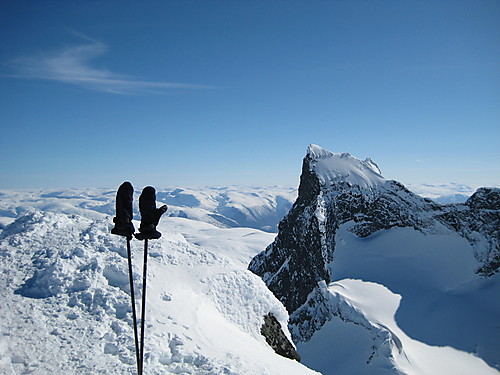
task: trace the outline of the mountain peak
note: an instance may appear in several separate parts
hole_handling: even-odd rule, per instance
[[[310,158],[310,163],[309,167],[311,172],[314,172],[323,186],[328,186],[336,184],[340,182],[345,182],[365,188],[370,188],[376,186],[385,184],[386,181],[382,175],[380,169],[372,159],[368,158],[364,161],[356,158],[348,153],[333,153],[315,144],[312,144],[308,146],[306,158]]]
[[[311,159],[316,160],[328,158],[334,155],[333,153],[315,144],[310,144],[307,149],[307,154]]]

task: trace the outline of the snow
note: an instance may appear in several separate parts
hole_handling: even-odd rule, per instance
[[[347,153],[333,153],[324,149],[316,145],[312,144],[308,147],[307,154],[313,161],[311,168],[316,174],[322,186],[332,185],[338,183],[347,183],[365,188],[372,188],[380,185],[384,185],[386,181],[382,176],[378,167],[370,158],[363,161],[356,158]]]
[[[463,203],[472,195],[479,186],[472,186],[456,183],[443,183],[441,184],[405,184],[406,187],[413,192],[423,197],[432,199],[442,204],[455,203]]]
[[[332,310],[337,312],[309,341],[298,345],[304,363],[324,374],[397,374],[420,375],[443,374],[497,374],[500,363],[500,336],[497,320],[500,315],[500,285],[497,274],[489,279],[480,278],[474,274],[477,264],[473,250],[465,239],[458,236],[439,234],[423,234],[410,228],[395,228],[379,232],[367,238],[358,238],[349,231],[350,222],[340,227],[336,235],[336,247],[333,261],[330,266],[334,281],[323,288]]]
[[[306,364],[310,358],[315,368],[326,374],[397,374],[420,375],[443,374],[465,375],[474,374],[499,374],[496,370],[490,367],[483,361],[472,354],[464,352],[448,347],[432,346],[411,338],[396,324],[396,314],[402,297],[394,293],[384,286],[379,284],[355,279],[344,279],[330,284],[328,291],[335,303],[350,306],[344,310],[344,320],[335,317],[316,333],[310,341],[298,345]],[[386,341],[379,346],[387,348],[386,356],[381,356],[374,349],[374,343],[382,339]],[[365,319],[369,325],[360,324],[359,319]]]
[[[157,201],[169,205],[168,216],[182,217],[207,222],[219,227],[249,227],[263,230],[269,232],[276,232],[278,223],[289,210],[297,196],[297,189],[293,187],[255,187],[204,187],[196,189],[188,188],[157,188]],[[42,211],[59,212],[69,214],[80,214],[96,219],[100,218],[102,213],[113,216],[115,208],[114,203],[116,189],[73,189],[64,191],[42,190],[11,191],[7,190],[2,191],[3,195],[0,201],[0,229],[9,224],[18,216],[26,212]],[[136,203],[142,188],[136,185],[134,199]],[[134,217],[140,220],[138,209],[134,206]]]
[[[270,232],[277,232],[277,225],[291,207],[296,197],[296,188],[274,187],[267,188],[221,187],[217,188],[205,187],[201,189],[179,188],[168,188],[160,190],[157,194],[157,199],[170,207],[168,215],[189,218],[210,223],[220,227],[250,227]]]
[[[307,152],[307,156],[308,156],[312,159],[316,160],[330,158],[334,156],[335,154],[315,144],[310,144],[308,147]]]
[[[9,192],[0,199],[0,206],[14,221],[0,232],[0,370],[1,374],[135,374],[135,353],[131,315],[125,242],[123,238],[111,235],[112,217],[105,212],[114,199],[109,189],[77,189],[63,192]],[[209,223],[178,217],[162,218],[159,229],[164,235],[158,240],[150,241],[148,272],[145,353],[145,374],[316,374],[298,362],[277,356],[259,332],[266,314],[272,311],[289,335],[286,326],[288,316],[285,309],[267,288],[261,279],[246,269],[251,258],[271,242],[275,234],[251,228],[220,228]],[[140,310],[143,242],[132,240],[137,305]]]
[[[150,241],[147,296],[145,368],[147,374],[264,374],[275,375],[314,374],[316,369],[325,375],[404,374],[412,375],[499,374],[500,335],[497,322],[500,311],[498,274],[486,280],[474,274],[478,264],[470,244],[462,238],[440,232],[423,234],[410,228],[395,228],[361,239],[349,231],[350,222],[340,226],[335,239],[334,261],[330,265],[332,284],[320,286],[335,314],[307,343],[297,344],[303,364],[276,355],[259,333],[264,315],[271,311],[285,328],[289,316],[260,278],[246,270],[250,260],[274,240],[275,233],[270,231],[297,194],[293,188],[205,188],[158,188],[158,203],[167,203],[175,216],[162,218],[159,228],[163,235],[160,240]],[[72,189],[60,191],[43,190],[3,191],[0,197],[0,374],[132,374],[136,372],[125,244],[124,239],[110,234],[116,189]],[[385,182],[376,164],[369,160],[361,161],[347,154],[334,154],[312,146],[310,154],[323,183],[334,183],[345,177],[347,182],[369,189]],[[141,297],[142,243],[132,240],[137,307]],[[326,215],[319,205],[314,215],[323,223]],[[337,174],[323,172],[325,168],[336,168]]]

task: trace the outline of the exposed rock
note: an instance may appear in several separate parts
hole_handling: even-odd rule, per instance
[[[267,342],[273,349],[276,353],[284,357],[296,360],[300,362],[300,356],[296,350],[294,346],[288,339],[284,333],[280,324],[272,313],[268,313],[264,318],[264,323],[261,329],[261,334],[265,337]]]

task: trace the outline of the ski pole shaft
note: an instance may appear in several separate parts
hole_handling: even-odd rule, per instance
[[[127,237],[127,242],[128,264],[129,271],[130,291],[132,307],[133,323],[135,343],[136,355],[137,367],[139,373],[140,370],[140,362],[139,343],[137,325],[137,318],[135,304],[134,285],[133,281],[132,260],[130,241]]]
[[[144,357],[144,335],[145,321],[146,299],[146,292],[147,270],[147,260],[148,244],[148,240],[146,237],[144,244],[144,253],[143,276],[143,283],[142,302],[142,306],[141,329],[141,337],[140,352],[141,356],[140,367],[140,371],[139,375],[142,375],[143,371]]]

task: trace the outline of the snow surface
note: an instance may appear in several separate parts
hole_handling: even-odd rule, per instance
[[[385,184],[386,180],[382,176],[379,168],[370,158],[363,161],[356,158],[347,153],[333,153],[324,149],[316,145],[312,144],[308,147],[307,154],[313,161],[311,168],[313,169],[322,185],[332,185],[339,182],[346,182],[350,184],[359,186],[363,188],[371,188]]]
[[[278,223],[286,214],[291,207],[297,196],[297,189],[293,187],[255,187],[204,187],[196,189],[188,188],[157,188],[157,201],[169,205],[167,215],[192,219],[207,222],[219,227],[247,227],[259,229],[269,232],[276,232]],[[78,214],[83,213],[88,217],[99,219],[101,214],[114,215],[116,189],[70,189],[68,190],[39,190],[29,191],[3,190],[0,202],[0,228],[12,222],[15,218],[24,213],[39,211],[61,212],[68,214]],[[141,187],[136,187],[134,199],[136,203],[141,192]],[[136,204],[134,208],[134,215],[136,219],[141,220]]]
[[[498,374],[500,336],[497,321],[500,314],[498,276],[482,280],[472,273],[478,265],[469,244],[459,237],[450,238],[437,234],[426,236],[405,227],[379,232],[365,239],[356,238],[344,225],[337,232],[335,258],[331,266],[334,283],[321,287],[337,314],[308,342],[297,345],[303,364],[277,356],[259,333],[266,312],[273,312],[284,327],[288,318],[286,311],[259,278],[246,270],[249,260],[271,243],[275,234],[242,226],[269,227],[268,220],[295,198],[296,190],[286,188],[232,188],[158,189],[158,201],[169,204],[171,212],[180,217],[165,217],[160,224],[162,239],[151,242],[148,270],[148,301],[146,323],[146,374],[314,374],[306,365],[327,375],[376,374]],[[135,359],[124,239],[110,235],[116,189],[72,189],[68,190],[1,191],[0,199],[0,374],[135,374]],[[132,241],[137,302],[140,302],[142,243]],[[378,166],[361,165],[357,178],[378,181]],[[350,156],[339,156],[339,165]],[[326,154],[324,160],[337,160]]]
[[[500,315],[500,286],[498,274],[489,279],[482,279],[473,273],[478,266],[469,243],[459,236],[423,234],[410,228],[395,228],[379,232],[367,238],[359,238],[349,231],[350,223],[340,226],[335,239],[336,243],[334,259],[330,266],[334,281],[328,286],[322,285],[332,310],[336,312],[324,326],[314,334],[310,341],[297,345],[304,363],[324,374],[397,374],[420,375],[445,374],[498,374],[500,366],[500,333],[497,320]]]
[[[405,374],[412,375],[443,374],[467,375],[474,374],[499,374],[496,370],[490,367],[483,361],[472,354],[456,350],[450,347],[432,346],[409,337],[397,324],[395,317],[402,297],[392,292],[383,285],[354,279],[344,279],[330,284],[328,291],[331,295],[332,303],[343,306],[343,320],[336,316],[316,333],[310,341],[298,345],[306,364],[310,360],[314,367],[325,374]],[[379,351],[374,351],[375,346],[379,347]]]
[[[27,192],[11,192],[0,197],[2,215],[12,221],[0,233],[0,374],[135,374],[135,352],[132,326],[125,243],[123,238],[111,235],[112,217],[107,213],[115,193],[110,189],[78,190],[39,193]],[[316,374],[298,362],[277,356],[259,332],[265,315],[271,311],[286,329],[288,313],[259,278],[246,269],[250,259],[272,241],[274,234],[250,228],[220,228],[206,222],[176,217],[162,218],[159,229],[163,234],[162,239],[150,241],[146,319],[145,374]],[[140,308],[143,242],[132,240],[137,304]]]

